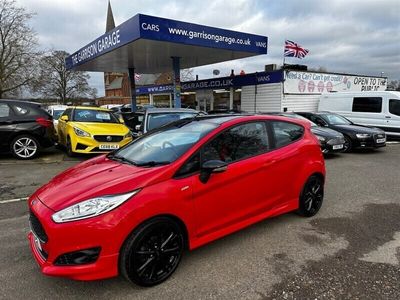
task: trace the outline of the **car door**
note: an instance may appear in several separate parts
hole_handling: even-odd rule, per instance
[[[393,133],[397,135],[400,135],[400,99],[389,99],[388,102],[388,111],[389,113],[384,117],[386,117],[385,121],[386,123],[385,130],[389,132]]]
[[[270,163],[269,156],[270,144],[266,122],[255,122],[243,123],[230,128],[219,134],[200,149],[201,164],[211,160],[220,160],[228,163],[226,171],[220,173],[212,174],[206,183],[202,182],[198,174],[193,176],[193,196],[197,225],[197,237],[205,236],[247,220],[266,211],[270,205],[277,197],[275,189],[268,187],[269,182],[273,181],[274,173],[269,171]]]
[[[15,123],[15,117],[11,109],[7,103],[0,103],[0,147],[6,150],[9,146],[9,140],[14,131],[16,126]]]
[[[59,142],[65,145],[66,145],[67,123],[67,122],[71,121],[72,114],[72,110],[71,108],[67,108],[60,117],[58,121],[58,126],[57,130],[59,137]],[[68,116],[69,120],[67,121],[62,120],[61,117],[63,116]]]

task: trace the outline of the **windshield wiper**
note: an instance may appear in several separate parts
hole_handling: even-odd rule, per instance
[[[172,163],[169,161],[149,161],[145,162],[139,162],[135,164],[136,166],[143,167],[147,166],[150,167],[158,166],[162,165],[166,165]]]
[[[109,159],[121,162],[123,162],[133,165],[137,166],[136,162],[130,160],[122,156],[117,155],[113,154],[110,154],[106,156],[109,158]]]

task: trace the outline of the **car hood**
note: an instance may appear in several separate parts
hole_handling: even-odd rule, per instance
[[[168,166],[163,166],[151,168],[136,167],[110,160],[104,156],[100,156],[77,165],[61,173],[52,179],[45,185],[36,191],[34,195],[43,203],[52,210],[57,211],[81,201],[100,196],[106,195],[126,193],[151,184],[162,178]]]
[[[354,132],[355,133],[362,133],[375,134],[379,134],[384,133],[382,130],[374,127],[369,127],[360,125],[356,125],[352,124],[350,125],[335,125],[333,128],[333,129],[341,131],[341,130]]]
[[[93,135],[112,135],[114,134],[119,135],[123,135],[128,134],[129,130],[124,124],[116,123],[92,123],[74,122],[73,125],[74,126],[87,132]]]
[[[311,126],[311,130],[315,135],[319,135],[328,138],[332,138],[343,137],[343,135],[339,132],[335,130],[329,128],[323,127],[313,126],[312,128]]]

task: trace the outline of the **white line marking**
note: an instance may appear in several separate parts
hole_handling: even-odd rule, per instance
[[[0,204],[12,203],[13,202],[25,201],[29,198],[27,197],[23,197],[25,198],[20,198],[5,200],[0,200]]]

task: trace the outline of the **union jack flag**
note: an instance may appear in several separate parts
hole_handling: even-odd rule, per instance
[[[141,77],[141,75],[137,73],[134,74],[135,81],[139,81]]]
[[[309,52],[310,51],[302,47],[298,44],[292,41],[288,40],[286,40],[285,43],[284,52],[284,56],[287,57],[296,57],[301,59],[305,57]]]

